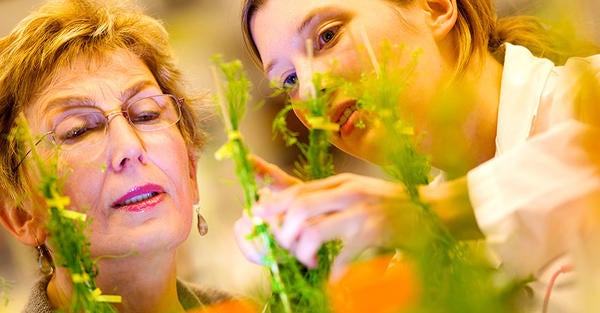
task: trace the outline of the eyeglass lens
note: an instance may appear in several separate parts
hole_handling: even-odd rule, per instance
[[[181,114],[176,96],[166,94],[148,97],[137,100],[129,104],[126,110],[122,112],[113,112],[106,114],[94,108],[80,108],[67,111],[59,121],[55,122],[55,128],[53,132],[53,138],[56,144],[61,145],[61,149],[72,149],[83,145],[87,145],[99,142],[104,138],[109,122],[118,115],[123,114],[128,120],[133,127],[141,131],[154,131],[170,127],[178,122]]]

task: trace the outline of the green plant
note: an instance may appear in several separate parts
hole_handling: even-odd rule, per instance
[[[286,253],[276,242],[267,225],[264,221],[252,216],[251,207],[258,199],[258,190],[252,166],[248,159],[248,149],[243,141],[239,128],[239,124],[245,114],[251,84],[242,69],[241,61],[234,61],[230,63],[224,63],[220,56],[214,56],[213,61],[225,76],[226,84],[224,92],[215,66],[211,67],[217,89],[216,102],[219,103],[220,113],[226,128],[228,140],[216,153],[216,159],[230,158],[234,161],[236,175],[243,189],[245,213],[252,218],[255,228],[251,240],[257,237],[261,239],[266,249],[264,264],[270,272],[272,294],[281,301],[281,311],[288,313],[293,312],[289,288],[283,281],[279,260],[285,257]]]
[[[296,164],[296,174],[306,181],[325,178],[335,174],[333,158],[330,151],[331,145],[328,139],[332,132],[338,131],[339,126],[329,121],[327,109],[330,92],[336,88],[316,88],[324,85],[325,75],[317,73],[313,76],[312,87],[313,92],[311,96],[301,100],[289,102],[277,115],[272,124],[274,135],[280,134],[287,146],[296,145],[301,152],[300,159]],[[331,265],[341,249],[343,244],[339,239],[326,243],[320,248],[317,254],[318,262],[316,268],[303,268],[304,278],[314,290],[311,294],[314,299],[310,300],[304,300],[313,312],[327,312],[331,310],[327,298],[327,294],[324,288],[331,271]],[[300,110],[304,113],[309,124],[308,143],[302,142],[297,138],[298,134],[290,131],[286,123],[286,115],[292,110]]]
[[[217,87],[217,100],[227,131],[229,140],[217,153],[218,160],[224,157],[232,158],[236,166],[236,174],[243,188],[245,201],[244,203],[245,213],[255,221],[255,229],[253,238],[257,237],[261,238],[266,247],[267,253],[264,262],[271,275],[271,286],[273,295],[268,302],[266,309],[272,312],[330,312],[325,291],[325,284],[333,260],[333,256],[337,254],[338,243],[327,243],[318,253],[319,265],[314,269],[309,269],[294,258],[290,253],[279,246],[269,231],[269,227],[262,221],[252,216],[251,207],[258,199],[258,193],[252,166],[248,161],[248,150],[243,141],[239,129],[239,123],[244,115],[249,96],[251,85],[244,72],[240,61],[233,61],[225,64],[220,57],[215,57],[214,62],[218,65],[226,80],[226,85],[223,91],[216,68],[212,67]],[[334,173],[330,155],[326,152],[329,146],[327,139],[327,133],[318,131],[311,136],[313,144],[301,147],[307,157],[307,165],[303,167],[308,177],[320,178]],[[323,108],[314,108],[319,111]]]
[[[400,249],[415,264],[422,292],[421,301],[410,312],[428,313],[433,312],[515,312],[513,300],[526,281],[512,280],[489,262],[484,249],[474,243],[457,240],[442,223],[439,218],[420,198],[417,186],[429,183],[430,162],[428,158],[417,151],[416,147],[419,143],[420,134],[416,134],[411,122],[412,116],[401,106],[401,97],[405,89],[411,82],[411,76],[420,74],[414,71],[419,53],[414,53],[411,60],[402,59],[403,48],[383,43],[379,60],[372,60],[374,71],[364,72],[358,85],[343,80],[339,84],[345,93],[357,99],[359,109],[371,112],[371,119],[361,123],[373,123],[383,126],[386,134],[379,145],[385,148],[382,152],[386,161],[382,167],[389,177],[404,184],[412,202],[417,210],[413,221],[419,234],[410,237],[412,242]],[[406,210],[405,205],[390,209]]]
[[[91,259],[89,239],[86,234],[86,229],[91,222],[84,213],[68,209],[70,200],[60,192],[65,181],[58,174],[58,153],[54,153],[51,158],[42,158],[37,151],[34,138],[31,134],[25,117],[22,113],[16,121],[16,126],[12,130],[10,136],[19,142],[21,147],[28,147],[32,150],[30,154],[40,179],[38,186],[38,192],[46,201],[48,218],[46,224],[49,235],[49,240],[54,252],[55,264],[68,270],[70,274],[73,287],[70,306],[62,309],[67,312],[91,312],[96,313],[115,312],[115,310],[109,303],[121,302],[120,296],[103,295],[100,289],[95,285],[94,279],[98,274],[96,262]],[[56,147],[56,152],[60,149]]]

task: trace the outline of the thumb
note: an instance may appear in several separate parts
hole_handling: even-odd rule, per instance
[[[262,264],[263,257],[265,253],[265,248],[260,239],[256,238],[250,238],[254,230],[254,226],[250,219],[247,215],[243,214],[234,224],[234,237],[237,244],[240,250],[247,259],[252,262],[258,264]]]

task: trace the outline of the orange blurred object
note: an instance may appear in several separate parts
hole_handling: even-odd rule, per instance
[[[396,313],[417,304],[419,291],[417,286],[413,268],[407,261],[394,260],[391,256],[381,256],[370,260],[351,264],[346,273],[337,281],[330,284],[329,291],[331,300],[336,313],[362,313],[366,312],[375,313]]]
[[[370,260],[351,264],[340,279],[328,285],[329,297],[335,313],[397,313],[418,304],[419,290],[413,267],[408,261],[397,260],[390,256],[380,256]],[[261,311],[257,304],[247,300],[230,300],[207,307],[193,310],[187,313],[257,313]]]

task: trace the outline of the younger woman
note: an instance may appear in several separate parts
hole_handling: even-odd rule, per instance
[[[406,53],[419,52],[414,72],[397,105],[411,113],[416,131],[424,136],[422,152],[430,156],[432,165],[443,170],[448,178],[420,188],[420,194],[452,232],[461,238],[485,238],[506,269],[520,275],[534,275],[537,279],[533,286],[539,299],[551,285],[551,275],[569,267],[577,243],[580,239],[582,221],[600,197],[599,112],[595,103],[600,89],[600,55],[567,59],[540,23],[531,18],[496,19],[491,0],[406,0],[402,1],[322,0],[246,0],[243,7],[242,24],[247,45],[269,80],[291,89],[290,98],[300,99],[310,96],[312,73],[332,71],[356,83],[364,71],[373,69],[364,62],[358,47],[366,42],[378,57],[380,43],[402,44]],[[342,174],[314,182],[300,183],[274,166],[259,160],[255,163],[261,173],[276,178],[272,188],[275,192],[258,203],[253,212],[271,223],[277,240],[310,267],[316,263],[316,252],[321,244],[335,238],[342,238],[347,248],[340,258],[341,262],[368,247],[401,243],[408,233],[417,232],[403,216],[391,218],[386,203],[406,203],[405,210],[410,211],[409,198],[401,185],[388,181],[350,174]],[[356,100],[340,92],[334,92],[329,105],[330,121],[338,124],[340,130],[330,141],[343,151],[370,162],[383,164],[381,138],[392,135],[362,117],[368,114],[355,106]],[[252,224],[243,216],[236,226],[240,246],[250,259],[259,260],[261,255],[244,239]],[[574,297],[553,297],[552,307],[579,312]],[[306,41],[312,40],[312,51],[307,52]],[[355,127],[358,120],[366,121],[364,127]],[[305,121],[302,111],[295,111],[301,120]],[[452,119],[446,119],[444,112],[452,112]]]

